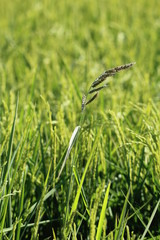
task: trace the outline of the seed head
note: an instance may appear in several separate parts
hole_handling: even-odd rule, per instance
[[[92,83],[91,87],[93,88],[100,84],[101,83],[108,77],[114,76],[116,73],[122,70],[132,67],[135,63],[131,63],[123,65],[107,70],[103,73]]]

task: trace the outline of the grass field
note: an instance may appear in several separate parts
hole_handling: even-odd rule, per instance
[[[103,0],[62,1],[48,0],[40,1],[0,0],[0,239],[43,239],[105,239],[114,240],[123,239],[127,240],[160,239],[160,62],[160,0],[137,0],[133,1]],[[91,85],[98,76],[108,69],[131,62],[136,62],[135,66],[117,73],[113,77],[107,78],[108,87],[101,89],[98,97],[81,111],[82,96],[88,92]]]

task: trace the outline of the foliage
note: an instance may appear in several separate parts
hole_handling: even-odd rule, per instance
[[[44,239],[49,237],[55,239],[160,239],[159,219],[160,215],[160,181],[159,177],[160,171],[160,110],[159,96],[160,60],[159,56],[160,20],[159,14],[160,2],[156,0],[124,1],[85,0],[79,1],[32,0],[24,1],[16,0],[7,2],[0,0],[0,160],[0,239]],[[102,72],[113,67],[136,61],[135,66],[107,79],[105,87],[100,88],[101,92],[95,100],[86,105],[83,121],[81,111],[82,96],[86,93],[92,83]],[[80,126],[75,133],[76,125]],[[70,142],[71,149],[67,150]]]

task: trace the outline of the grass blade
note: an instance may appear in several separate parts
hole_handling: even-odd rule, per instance
[[[79,130],[80,130],[80,126],[77,126],[74,130],[70,139],[70,140],[67,152],[64,160],[58,175],[57,181],[58,180],[62,172],[66,162],[68,158],[72,148],[78,136]]]
[[[96,240],[100,240],[101,238],[101,234],[102,230],[105,217],[105,214],[108,200],[110,187],[111,183],[112,182],[109,182],[105,195],[105,197],[103,203],[101,212],[99,221],[97,230],[96,239]]]
[[[153,211],[149,221],[143,234],[141,238],[141,240],[143,240],[145,236],[148,231],[154,217],[157,211],[158,207],[160,203],[160,198],[156,205]]]
[[[118,226],[115,232],[115,238],[113,239],[118,240],[122,239],[121,238],[121,236],[124,230],[125,222],[125,217],[127,205],[128,200],[130,193],[130,188],[129,190],[126,197],[123,207],[120,218]]]
[[[146,230],[147,227],[143,220],[141,216],[140,210],[144,208],[144,206],[146,206],[147,205],[149,201],[147,202],[138,209],[135,209],[131,203],[131,202],[128,201],[128,202],[130,206],[133,210],[134,212],[128,219],[128,220],[134,216],[136,213],[136,215]],[[148,232],[152,239],[153,238],[154,238],[152,234],[148,228]]]
[[[24,142],[22,144],[19,155],[18,154],[18,158],[16,164],[14,168],[14,173],[13,171],[12,179],[11,179],[8,191],[8,193],[10,193],[13,186],[14,182],[17,172],[19,165],[21,160],[22,154],[24,147],[25,139]],[[3,217],[1,223],[1,232],[0,239],[2,239],[3,232],[3,228],[5,223],[6,216],[8,204],[8,200],[9,202],[8,198],[5,198],[4,200],[3,207],[4,205],[3,213]]]
[[[17,234],[16,238],[17,240],[20,239],[21,222],[22,221],[21,216],[23,209],[24,200],[25,188],[26,176],[28,171],[28,167],[26,166],[23,172],[22,178],[22,182],[21,187],[22,185],[21,190],[21,194],[19,208],[19,220],[17,228]]]
[[[73,220],[72,216],[73,216],[77,208],[77,207],[79,200],[79,199],[81,192],[83,184],[83,183],[85,179],[86,174],[91,161],[94,153],[97,146],[98,141],[101,133],[101,128],[100,128],[97,135],[94,143],[89,157],[83,173],[78,189],[76,195],[75,199],[72,205],[71,211],[69,217],[70,226],[72,224],[71,221],[72,220]],[[67,236],[68,235],[68,231],[71,229],[69,228],[67,232]]]
[[[7,193],[10,194],[9,190],[10,182],[10,172],[8,172],[8,171],[10,164],[12,153],[13,141],[15,129],[16,117],[17,117],[18,105],[19,97],[17,97],[16,107],[15,112],[12,128],[10,137],[8,150],[7,161],[7,166],[8,178],[7,189]],[[7,220],[6,218],[8,225],[7,223],[8,227],[11,227],[12,223],[12,216],[11,201],[11,197],[10,195],[8,202],[7,216]]]
[[[83,186],[82,188],[81,195],[85,206],[86,208],[86,210],[89,216],[90,216],[89,208],[88,205],[86,197],[84,191]],[[79,187],[79,181],[80,183],[78,174],[75,168],[74,166],[73,169],[73,170],[76,181]]]

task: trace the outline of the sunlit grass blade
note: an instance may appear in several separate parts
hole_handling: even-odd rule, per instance
[[[96,239],[96,240],[100,240],[101,239],[101,235],[104,221],[105,217],[106,209],[109,196],[109,194],[111,182],[110,181],[107,187],[106,194],[105,192],[105,197],[103,203],[101,212],[99,221],[97,230]]]
[[[134,216],[136,213],[136,215],[144,227],[145,230],[147,227],[147,226],[144,222],[142,216],[140,212],[141,209],[149,203],[149,201],[147,202],[142,206],[138,209],[135,209],[134,207],[128,199],[128,203],[133,210],[134,212],[129,218],[128,216],[128,220]],[[151,237],[154,238],[152,234],[148,228],[148,232]]]
[[[145,236],[147,233],[151,224],[156,213],[158,209],[160,203],[160,199],[159,199],[153,211],[148,223],[142,236],[141,239],[142,240],[146,237]]]
[[[89,215],[90,215],[89,208],[85,194],[83,187],[82,185],[82,189],[81,194],[84,204],[86,208],[86,210],[88,214]],[[79,187],[79,184],[80,180],[77,172],[75,168],[76,167],[73,167],[73,171],[76,181]]]
[[[21,223],[22,221],[21,216],[23,209],[24,205],[24,201],[25,187],[26,177],[28,169],[28,167],[26,166],[24,166],[25,168],[23,172],[22,179],[21,189],[21,193],[19,207],[19,215],[18,222],[17,231],[16,238],[17,240],[20,239]]]
[[[73,215],[74,215],[77,208],[77,207],[79,200],[80,195],[82,190],[83,183],[85,179],[86,174],[91,161],[94,153],[97,146],[98,141],[101,133],[101,128],[100,128],[96,136],[91,152],[87,161],[87,163],[83,172],[82,178],[81,178],[79,186],[77,190],[76,196],[71,208],[71,210],[69,216],[68,223],[69,221],[69,226],[67,230],[65,229],[65,234],[67,235],[70,230],[71,224],[72,226],[72,221],[74,217]],[[67,232],[67,234],[66,233]]]
[[[68,158],[72,148],[75,142],[77,137],[78,137],[79,129],[80,131],[80,126],[77,126],[74,130],[70,139],[69,145],[67,151],[66,155],[60,170],[58,175],[57,180],[57,182],[62,172]]]
[[[11,157],[12,155],[13,141],[15,129],[16,118],[17,116],[18,107],[18,103],[19,97],[17,97],[16,107],[15,112],[12,128],[10,136],[8,151],[7,160],[7,165],[6,172],[8,172],[8,178],[7,189],[7,193],[10,194],[9,190],[10,182],[10,172],[8,170],[10,166]],[[9,227],[11,227],[12,223],[12,217],[11,196],[10,196],[8,200],[7,216],[6,220],[8,228]]]
[[[129,228],[130,227],[126,226],[127,238],[127,240],[131,240],[131,236],[130,233]]]
[[[116,230],[115,228],[115,235],[114,239],[116,240],[120,240],[122,235],[123,234],[126,222],[126,218],[125,218],[127,206],[128,200],[130,193],[130,189],[129,189],[126,197],[125,200],[121,214],[120,219],[118,225]]]

